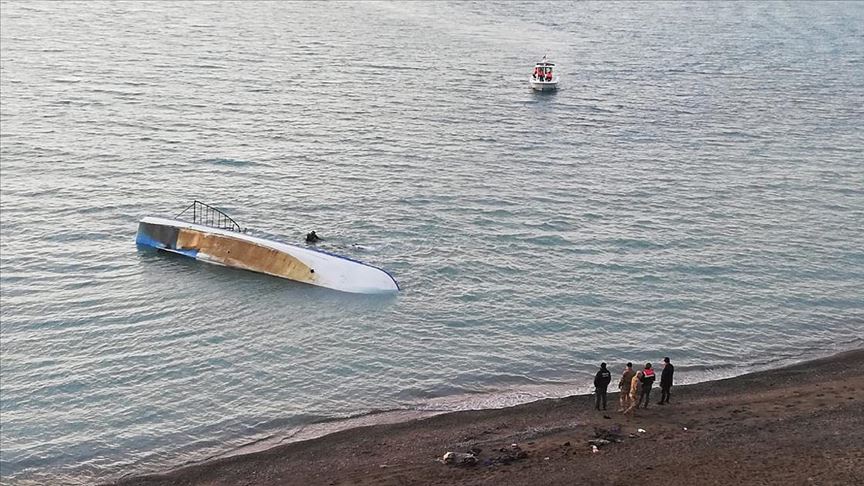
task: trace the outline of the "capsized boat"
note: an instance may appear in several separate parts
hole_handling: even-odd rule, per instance
[[[139,222],[136,244],[182,255],[210,263],[262,273],[341,291],[355,293],[377,293],[398,292],[399,286],[395,279],[385,270],[342,256],[315,249],[296,246],[249,235],[240,225],[224,212],[196,200],[173,219],[157,217],[145,217]]]
[[[559,78],[555,69],[555,64],[547,60],[546,54],[540,61],[536,63],[534,69],[530,82],[532,88],[537,91],[549,91],[557,89]]]

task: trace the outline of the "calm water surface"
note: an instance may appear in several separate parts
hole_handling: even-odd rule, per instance
[[[387,409],[403,413],[491,406],[587,390],[596,363],[653,360],[672,355],[684,382],[727,376],[860,346],[864,322],[864,3],[615,3],[255,3],[159,2],[2,2],[2,327],[2,483],[87,483],[194,462],[257,440],[294,437],[312,423]],[[312,228],[326,239],[321,247],[387,268],[405,289],[395,297],[349,295],[137,249],[133,244],[138,220],[147,215],[172,215],[196,198],[220,206],[255,233],[296,243]],[[526,86],[533,63],[546,53],[560,64],[561,90],[537,95]]]

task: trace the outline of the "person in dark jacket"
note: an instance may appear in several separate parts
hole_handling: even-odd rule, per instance
[[[315,231],[308,232],[305,239],[307,243],[316,243],[320,241],[320,237],[317,235]]]
[[[661,388],[661,399],[657,404],[663,405],[669,403],[670,393],[673,382],[674,367],[670,362],[670,357],[664,357],[664,367],[661,374],[660,386]]]
[[[641,406],[644,398],[644,404],[643,408],[647,409],[649,404],[651,388],[656,378],[651,363],[646,363],[645,368],[642,370],[643,374],[641,381],[641,387],[636,409]]]
[[[602,402],[603,410],[606,410],[607,404],[607,388],[611,381],[611,372],[607,369],[607,365],[604,361],[600,366],[600,370],[596,373],[594,381],[596,400],[595,406],[596,410],[600,410],[601,398]]]

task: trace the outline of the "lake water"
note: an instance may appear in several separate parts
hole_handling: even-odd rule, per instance
[[[599,360],[619,371],[623,362],[673,357],[680,383],[723,377],[862,346],[864,315],[864,3],[719,3],[256,3],[158,2],[2,2],[2,340],[2,471],[2,483],[81,484],[167,468],[230,451],[249,442],[300,437],[316,423],[388,409],[404,414],[504,405],[541,397],[587,391]],[[135,248],[137,221],[147,215],[173,216],[195,199],[219,206],[255,234],[298,243],[313,228],[325,239],[320,247],[380,266],[393,273],[404,290],[394,297],[345,294]],[[560,65],[561,90],[535,95],[527,86],[533,63],[546,54]]]

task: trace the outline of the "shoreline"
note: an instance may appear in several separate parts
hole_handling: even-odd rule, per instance
[[[439,396],[405,408],[379,409],[312,422],[250,441],[199,459],[124,475],[115,481],[154,474],[163,474],[225,458],[259,452],[283,445],[316,439],[334,433],[355,428],[420,420],[437,415],[460,412],[504,409],[547,399],[560,399],[572,396],[593,395],[592,388],[593,373],[587,373],[582,383],[558,381],[498,390]],[[716,378],[708,378],[690,368],[676,367],[676,387],[679,387],[731,378],[758,372],[769,371],[823,358],[828,358],[837,354],[857,349],[864,345],[864,341],[854,344],[850,343],[829,354],[812,352],[796,357],[787,356],[745,367],[726,366],[699,368],[702,372],[708,371],[721,375]],[[609,389],[611,395],[618,380],[614,380]]]
[[[442,396],[422,402],[421,406],[368,411],[342,417],[336,417],[303,425],[288,433],[278,433],[211,455],[206,458],[148,472],[127,475],[126,478],[154,474],[167,473],[188,467],[208,463],[215,460],[262,451],[283,445],[312,440],[334,433],[361,427],[399,423],[425,419],[437,415],[470,411],[499,410],[548,399],[561,399],[574,396],[593,396],[593,386],[589,384],[577,385],[573,382],[556,382],[549,384],[537,384],[510,389]],[[744,368],[725,366],[703,369],[722,376],[715,378],[693,378],[693,371],[686,368],[676,367],[676,389],[686,386],[735,378],[746,375],[780,369],[811,361],[829,358],[858,348],[853,346],[830,354],[809,353],[798,357],[785,357]],[[611,397],[618,379],[613,369],[613,382],[608,389]],[[590,383],[593,379],[593,373],[588,373],[583,383]],[[654,387],[659,396],[659,375]],[[684,382],[678,384],[683,374]],[[474,404],[462,406],[470,401]]]
[[[502,408],[437,413],[421,418],[344,428],[316,437],[261,447],[254,451],[231,451],[210,460],[159,473],[123,478],[114,485],[188,484],[529,484],[542,477],[544,483],[626,484],[650,478],[674,484],[728,484],[730,474],[747,472],[737,481],[742,484],[776,479],[776,475],[787,475],[794,484],[818,476],[821,484],[841,484],[864,480],[864,347],[777,368],[673,387],[673,403],[667,407],[656,406],[660,391],[655,384],[651,407],[628,419],[614,411],[617,406],[616,377],[610,387],[609,412],[594,412],[592,395],[573,395],[562,398],[547,398]],[[666,459],[683,467],[673,472],[666,467],[640,468],[638,463],[618,457],[629,451],[637,456],[664,444],[677,451]],[[477,466],[455,467],[435,461],[448,451],[466,452],[479,449]],[[607,445],[594,454],[587,441],[594,438],[594,427],[620,430],[622,442]],[[499,460],[511,444],[516,442],[527,457],[505,464]],[[834,454],[815,462],[801,460],[801,455],[813,456],[812,447],[820,442]],[[720,478],[710,474],[724,455],[737,466]],[[764,448],[764,457],[753,458],[742,451]],[[844,437],[842,449],[830,445],[831,437]],[[781,453],[791,454],[799,463],[784,458]],[[613,465],[603,460],[614,457]]]

